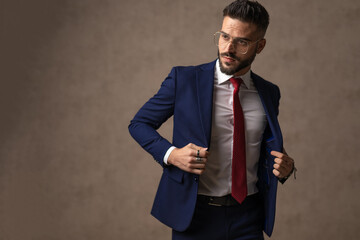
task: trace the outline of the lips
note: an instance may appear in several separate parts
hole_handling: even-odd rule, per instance
[[[225,62],[229,62],[230,63],[235,61],[236,60],[230,57],[227,57],[223,56],[223,58]]]
[[[228,64],[235,62],[236,60],[239,61],[239,60],[236,56],[236,55],[231,53],[225,52],[227,53],[223,53],[219,55],[222,57],[223,62],[230,63]]]
[[[225,66],[231,66],[236,63],[234,62],[237,61],[233,58],[228,56],[222,56],[222,61]]]

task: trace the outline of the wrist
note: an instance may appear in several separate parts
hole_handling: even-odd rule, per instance
[[[172,146],[167,150],[167,151],[165,155],[163,160],[165,165],[171,165],[171,158],[170,156],[174,149],[176,149],[176,147]]]

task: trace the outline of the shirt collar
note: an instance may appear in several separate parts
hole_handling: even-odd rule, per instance
[[[217,84],[222,84],[229,80],[229,79],[233,77],[232,75],[228,75],[222,72],[221,73],[219,60],[218,58],[216,62],[215,73],[215,78],[217,78]],[[244,74],[244,75],[237,77],[242,79],[244,84],[245,84],[246,88],[250,88],[252,80],[251,79],[251,72],[249,69],[249,71]]]

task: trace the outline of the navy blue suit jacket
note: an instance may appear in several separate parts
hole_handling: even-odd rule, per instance
[[[210,142],[211,134],[214,73],[215,61],[210,63],[197,66],[185,67],[174,67],[162,84],[160,89],[137,113],[129,126],[129,130],[134,139],[163,167],[163,173],[159,185],[152,210],[152,215],[165,224],[178,231],[185,231],[189,226],[193,216],[197,195],[199,176],[185,172],[174,166],[164,166],[163,159],[166,152],[171,146],[180,148],[190,143],[211,149]],[[258,178],[258,187],[264,201],[265,213],[264,232],[270,236],[274,225],[277,187],[278,179],[272,174],[274,159],[270,154],[270,150],[283,151],[282,135],[277,118],[280,95],[279,87],[263,79],[255,74],[251,73],[254,84],[257,89],[267,116],[268,124],[264,132],[262,148],[259,161]],[[173,115],[173,138],[172,143],[162,137],[156,130]]]

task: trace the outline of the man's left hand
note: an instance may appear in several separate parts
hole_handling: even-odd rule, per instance
[[[271,151],[271,155],[275,156],[275,160],[274,158],[275,163],[273,166],[274,168],[273,170],[273,174],[280,179],[288,177],[294,168],[294,160],[290,157],[287,154],[284,149],[284,153],[279,152],[275,151]]]

